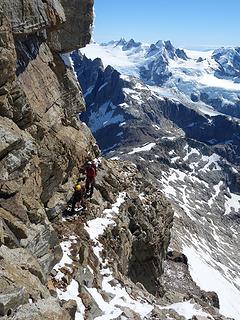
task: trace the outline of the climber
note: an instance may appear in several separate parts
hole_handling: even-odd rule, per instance
[[[84,184],[80,182],[80,178],[75,186],[74,191],[74,193],[72,199],[71,212],[73,215],[74,211],[80,211],[81,209],[85,209],[85,191],[86,189]]]
[[[86,167],[85,171],[86,177],[86,195],[90,197],[91,198],[93,194],[93,190],[95,185],[95,178],[97,174],[97,171],[95,163],[92,161],[88,161]]]

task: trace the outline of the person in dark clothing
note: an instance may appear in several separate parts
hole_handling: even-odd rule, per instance
[[[94,162],[90,162],[90,160],[87,164],[85,172],[86,176],[86,193],[90,198],[92,197],[95,184],[95,178],[97,174],[96,166]]]
[[[83,210],[85,207],[84,197],[85,195],[85,186],[79,182],[75,185],[74,191],[75,189],[74,194],[72,200],[71,214],[72,213],[74,213],[75,209],[79,211],[82,206]]]

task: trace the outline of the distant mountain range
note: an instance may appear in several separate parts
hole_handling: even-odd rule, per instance
[[[197,103],[201,102],[201,108],[206,113],[222,113],[236,117],[240,117],[240,48],[220,48],[213,51],[199,52],[174,48],[170,41],[158,41],[154,44],[143,44],[132,39],[128,41],[121,39],[118,41],[112,41],[103,45],[93,44],[88,46],[80,51],[90,58],[94,58],[98,57],[102,59],[104,66],[110,65],[122,74],[136,76],[151,86],[160,86],[166,89],[166,92],[161,92],[161,96],[171,96],[180,99],[188,99],[190,102]]]
[[[71,56],[72,64],[84,94],[87,110],[80,115],[81,119],[90,127],[102,150],[109,158],[131,160],[144,175],[162,191],[172,204],[175,214],[171,248],[185,252],[188,258],[193,279],[205,290],[216,290],[220,300],[220,313],[240,320],[239,304],[240,306],[239,273],[238,266],[240,262],[239,246],[240,188],[240,85],[239,80],[240,48],[221,48],[213,51],[199,52],[174,48],[170,41],[159,41],[152,45],[122,39],[104,44],[91,44],[79,52],[75,51]],[[205,281],[212,276],[212,282]]]

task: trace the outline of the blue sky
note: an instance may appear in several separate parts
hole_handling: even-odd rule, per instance
[[[175,46],[190,48],[211,47],[217,47],[223,45],[240,46],[240,20],[239,16],[240,10],[240,0],[149,0],[145,1],[141,0],[95,0],[95,11],[96,17],[94,35],[94,40],[99,43],[118,39],[123,37],[127,39],[133,38],[137,41],[152,43],[158,40],[171,40]]]

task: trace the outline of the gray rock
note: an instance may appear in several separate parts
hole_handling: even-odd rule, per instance
[[[63,30],[55,31],[51,33],[48,42],[50,46],[54,51],[61,52],[68,52],[72,51],[77,48],[83,47],[90,42],[91,36],[91,29],[93,18],[93,0],[74,0],[70,3],[66,0],[60,0],[61,5],[64,9],[66,20]],[[75,17],[76,11],[78,14],[78,19],[75,19],[73,24],[72,18]],[[71,34],[71,37],[68,35]]]
[[[45,27],[46,28],[56,26],[56,25],[65,21],[65,16],[64,11],[59,1],[53,0],[49,0],[45,1],[39,0],[35,1],[31,0],[26,0],[23,2],[19,0],[15,1],[10,0],[10,1],[3,0],[1,3],[2,10],[6,13],[12,25],[13,31],[16,34],[26,34],[33,33],[37,31],[41,30]]]
[[[7,247],[5,246],[1,246],[0,249],[0,253],[3,257],[4,256],[8,255],[8,259],[12,260],[13,261],[18,261],[18,266],[24,270],[27,270],[35,276],[39,278],[39,280],[43,283],[45,283],[46,279],[46,278],[37,259],[23,248],[19,248],[13,249],[9,251]]]
[[[13,290],[9,290],[9,292],[1,293],[0,294],[0,315],[3,316],[5,315],[10,316],[14,313],[12,312],[19,306],[28,303],[28,295],[25,290],[24,288],[17,288]]]
[[[12,248],[16,248],[20,247],[20,243],[18,239],[17,239],[15,235],[10,229],[1,217],[0,220],[0,245],[4,245],[3,244],[12,249]]]
[[[66,309],[66,310],[69,314],[72,320],[75,320],[75,314],[77,310],[77,304],[75,300],[68,300],[67,302],[63,304],[63,308]]]
[[[90,320],[94,320],[95,318],[100,316],[104,314],[103,313],[99,307],[97,303],[85,288],[84,286],[82,289],[82,294],[86,296],[85,299],[86,302],[87,300],[86,307],[85,316]]]
[[[57,234],[53,229],[49,223],[48,225],[37,226],[30,236],[25,240],[21,240],[21,244],[25,247],[38,259],[41,266],[46,276],[52,269],[55,264],[60,260],[62,253],[59,243],[58,239]]]
[[[68,312],[63,308],[60,307],[59,302],[57,299],[51,297],[47,299],[40,300],[36,303],[27,304],[19,307],[15,313],[10,317],[9,316],[9,320],[44,320],[42,319],[49,320],[70,320],[72,319]]]

